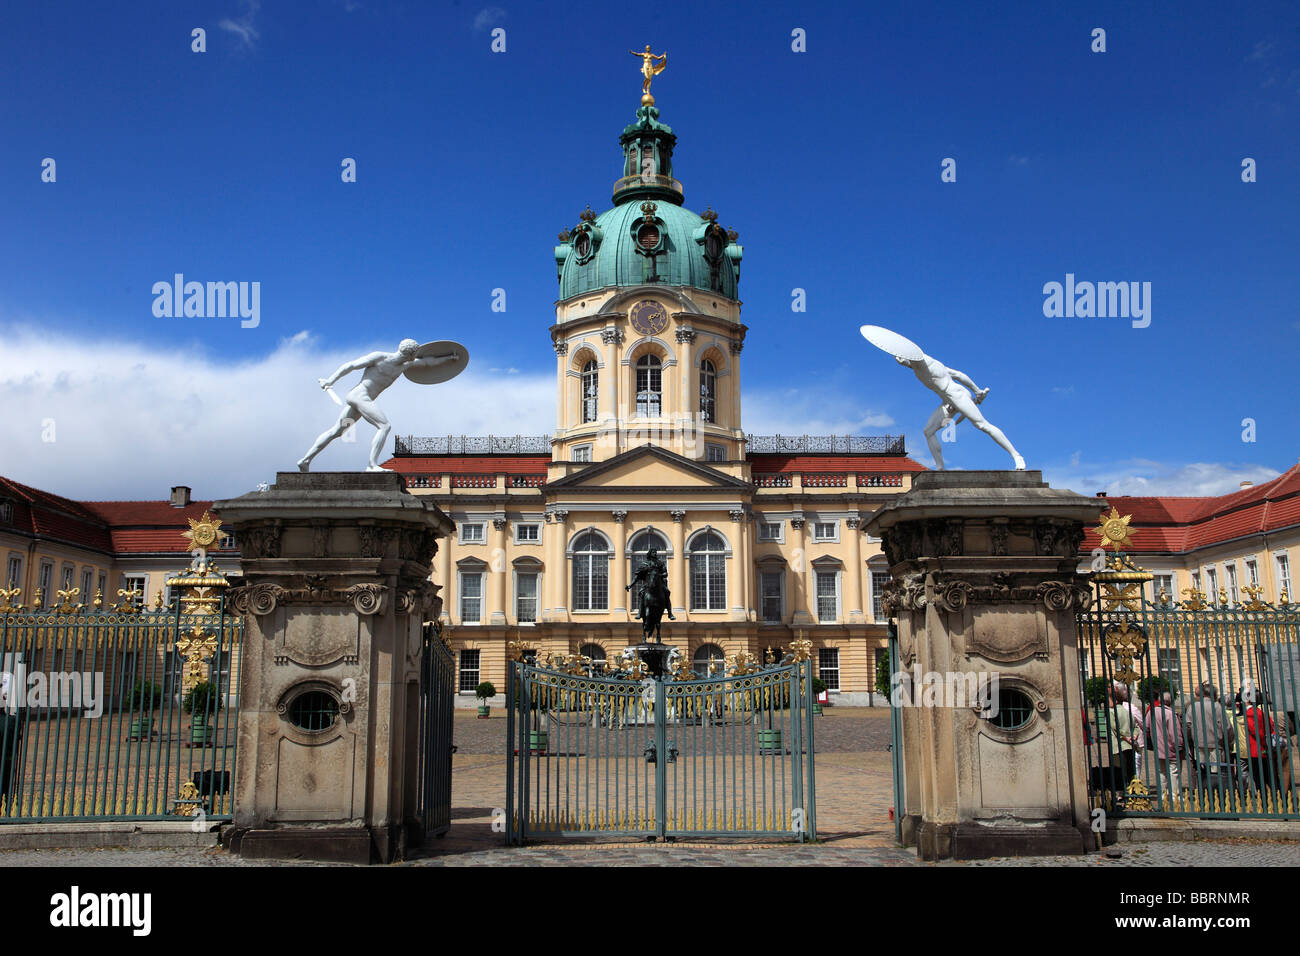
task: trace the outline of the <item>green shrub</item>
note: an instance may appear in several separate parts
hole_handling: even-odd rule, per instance
[[[496,695],[496,688],[491,682],[485,681],[478,684],[475,690],[475,696],[479,699],[485,702]]]
[[[1172,693],[1175,689],[1171,681],[1167,678],[1156,675],[1151,675],[1139,681],[1137,689],[1138,696],[1143,703],[1148,704],[1158,699],[1162,693],[1168,691]]]
[[[875,685],[876,692],[884,696],[886,700],[890,700],[891,690],[891,666],[889,650],[885,649],[877,658],[876,666]]]
[[[827,685],[820,677],[813,677],[813,688],[816,695],[819,695],[827,690]]]
[[[1089,678],[1085,681],[1084,690],[1086,702],[1094,708],[1104,707],[1106,703],[1107,687],[1108,682],[1107,678],[1098,676]]]
[[[130,695],[129,702],[132,710],[146,709],[148,707],[159,707],[162,701],[163,694],[161,686],[143,679],[136,682]]]
[[[204,681],[196,684],[182,699],[182,707],[185,712],[192,714],[196,713],[205,715],[214,710],[220,710],[223,702],[217,687],[212,682]]]

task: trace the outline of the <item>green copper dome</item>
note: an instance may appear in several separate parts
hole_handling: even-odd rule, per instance
[[[672,152],[676,139],[670,127],[658,121],[658,109],[644,104],[637,112],[638,121],[625,128],[620,138],[624,154],[624,174],[614,185],[613,208],[597,216],[588,207],[577,225],[562,232],[555,253],[561,300],[602,288],[656,283],[693,287],[736,300],[742,249],[736,242],[736,233],[718,226],[716,213],[708,209],[702,216],[683,207],[683,186],[672,177]]]

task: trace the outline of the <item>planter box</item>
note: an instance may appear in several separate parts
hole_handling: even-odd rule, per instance
[[[548,731],[542,730],[531,730],[529,733],[529,749],[533,752],[545,752],[548,745]]]
[[[486,705],[480,705],[477,709],[477,717],[480,719],[484,719],[490,717],[490,706]]]
[[[778,751],[782,749],[782,731],[779,729],[772,729],[760,728],[758,731],[758,742],[761,750],[773,750]]]
[[[146,739],[152,736],[152,718],[148,717],[137,716],[132,719],[130,726],[129,736],[133,739]]]

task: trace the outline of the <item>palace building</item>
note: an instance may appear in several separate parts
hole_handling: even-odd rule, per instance
[[[879,543],[862,532],[863,518],[891,496],[904,492],[921,465],[907,457],[901,437],[754,437],[742,424],[742,350],[747,338],[738,294],[743,248],[711,208],[699,214],[685,208],[683,186],[674,176],[675,136],[648,95],[621,136],[622,174],[613,185],[612,208],[598,214],[587,208],[553,248],[560,292],[549,337],[555,353],[557,418],[554,434],[535,438],[398,438],[387,467],[404,474],[410,492],[433,496],[459,529],[435,557],[434,581],[443,586],[445,630],[457,655],[462,694],[488,679],[503,691],[508,641],[545,656],[578,653],[600,661],[642,640],[634,596],[625,587],[652,546],[667,562],[674,620],[663,620],[662,634],[706,673],[710,662],[744,651],[759,658],[802,637],[812,641],[820,675],[838,701],[866,703],[874,686],[875,660],[888,641],[879,599],[887,575]]]

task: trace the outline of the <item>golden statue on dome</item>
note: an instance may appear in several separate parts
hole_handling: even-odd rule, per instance
[[[667,54],[656,55],[651,52],[651,46],[647,44],[644,52],[628,51],[632,54],[642,58],[641,72],[644,78],[642,105],[654,105],[654,98],[650,92],[652,78],[662,72],[666,68]],[[662,60],[657,64],[653,61],[657,59]]]

